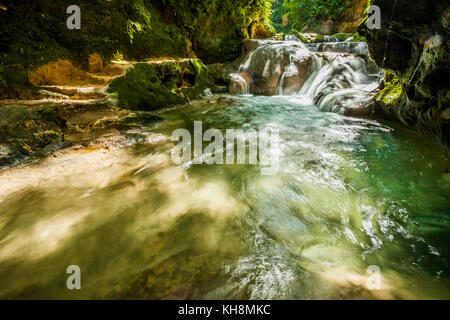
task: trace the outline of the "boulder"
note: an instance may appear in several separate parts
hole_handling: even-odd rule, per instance
[[[311,53],[302,42],[292,41],[259,40],[251,39],[243,41],[243,55],[235,65],[239,65],[238,72],[239,77],[235,76],[230,87],[231,91],[236,91],[244,85],[244,80],[249,81],[249,89],[250,93],[262,95],[277,95],[282,88],[282,93],[287,94],[292,93],[299,90],[308,76],[308,69],[311,57]],[[241,75],[244,71],[246,78]],[[287,92],[283,92],[286,88]]]

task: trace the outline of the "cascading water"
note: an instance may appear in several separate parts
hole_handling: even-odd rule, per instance
[[[231,75],[231,83],[230,88],[231,93],[241,93],[246,91],[251,94],[270,95],[291,94],[299,90],[306,77],[306,71],[308,69],[311,53],[302,42],[292,41],[248,40],[245,44],[248,48],[248,52],[241,58],[237,72]],[[248,92],[246,89],[248,85]]]
[[[348,112],[353,109],[368,105],[374,97],[372,93],[377,88],[378,84],[375,78],[368,73],[366,63],[364,59],[356,55],[333,53],[318,53],[313,55],[312,73],[297,94],[305,97],[325,111],[344,113]]]
[[[339,42],[337,38],[326,36],[324,43],[314,43],[305,45],[293,36],[287,36],[285,41],[272,41],[254,40],[248,44],[249,49],[238,69],[237,73],[231,75],[233,92],[241,94],[247,93],[269,95],[292,95],[316,105],[322,110],[347,114],[369,114],[372,110],[372,101],[376,90],[378,86],[377,82],[382,72],[369,57],[366,42]]]
[[[312,52],[332,52],[351,53],[359,55],[368,55],[368,48],[366,42],[325,42],[323,43],[314,43],[306,44],[306,47]]]
[[[324,42],[339,42],[339,39],[336,37],[332,36],[324,35]]]

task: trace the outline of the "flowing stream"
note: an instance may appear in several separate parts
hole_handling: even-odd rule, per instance
[[[0,178],[0,298],[48,298],[257,299],[343,299],[450,298],[448,291],[449,196],[449,178],[444,174],[448,162],[438,148],[415,132],[389,122],[349,117],[321,110],[313,103],[315,92],[329,74],[325,69],[333,63],[318,59],[316,63],[321,64],[322,78],[311,76],[297,95],[267,97],[247,95],[218,99],[201,100],[160,113],[167,120],[150,131],[128,132],[118,147],[72,150],[36,163],[2,172]],[[185,128],[193,134],[193,121],[202,121],[204,130],[210,128],[225,129],[276,128],[280,133],[280,143],[276,153],[280,161],[278,173],[267,176],[261,175],[260,165],[204,164],[174,166],[169,154],[174,145],[168,138],[174,129]],[[66,268],[76,264],[81,270],[82,290],[68,290]],[[381,271],[374,287],[368,269]],[[364,86],[370,83],[362,76],[355,80]]]

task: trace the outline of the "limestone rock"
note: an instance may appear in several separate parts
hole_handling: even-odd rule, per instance
[[[46,64],[28,73],[28,79],[30,83],[36,86],[47,85],[80,85],[88,83],[101,83],[101,81],[97,79],[92,78],[85,72],[79,69],[75,68],[69,60],[64,60],[60,59],[60,60]]]
[[[311,54],[302,42],[290,41],[252,40],[245,40],[243,44],[243,55],[235,65],[239,65],[238,72],[241,78],[244,71],[249,79],[249,89],[250,93],[264,95],[276,95],[279,89],[283,91],[286,89],[290,94],[300,89],[307,77]],[[236,76],[235,78],[232,89],[242,88],[244,82]]]
[[[248,93],[248,86],[251,78],[249,73],[243,72],[242,72],[238,74],[231,74],[230,87],[230,93],[233,94],[244,94]]]

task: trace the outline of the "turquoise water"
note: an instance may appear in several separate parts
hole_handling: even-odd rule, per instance
[[[436,145],[412,131],[391,123],[375,120],[352,118],[333,113],[321,112],[317,107],[305,104],[299,97],[264,97],[242,96],[223,102],[212,99],[161,113],[167,121],[151,131],[168,136],[177,128],[193,129],[193,121],[201,119],[204,129],[243,129],[278,128],[280,133],[280,145],[276,151],[280,161],[279,172],[269,176],[262,176],[259,165],[186,165],[177,167],[170,160],[171,143],[160,134],[157,144],[143,133],[129,136],[127,144],[115,151],[94,150],[69,154],[49,162],[44,161],[14,174],[7,184],[4,175],[0,181],[11,190],[0,203],[0,298],[109,298],[272,299],[409,299],[448,298],[449,186],[445,173],[448,162]],[[65,267],[75,264],[81,267],[82,290],[67,291]],[[380,269],[379,288],[369,287],[367,269],[371,265]]]

